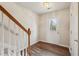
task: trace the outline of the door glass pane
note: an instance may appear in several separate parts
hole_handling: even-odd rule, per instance
[[[26,49],[27,45],[27,37],[28,37],[25,31],[24,33],[24,46]]]
[[[3,55],[3,32],[2,21],[2,12],[0,10],[0,56]]]
[[[13,56],[15,55],[15,37],[14,26],[14,22],[10,20],[10,36],[11,34],[10,38],[11,36],[10,41],[10,55]]]
[[[4,32],[4,55],[6,56],[10,55],[8,54],[9,50],[9,26],[8,28],[9,24],[9,18],[5,15],[3,13],[3,20],[4,24],[3,22]]]
[[[18,51],[17,49],[18,52],[17,53],[20,57],[21,53],[20,55],[21,47],[21,34],[20,29],[22,29],[18,26],[17,25],[18,32],[17,30],[18,34],[18,38],[17,42],[18,40],[17,44],[19,45],[17,45]]]
[[[22,35],[22,29],[20,29],[20,53],[22,57],[23,53],[22,55],[23,50],[22,52],[23,48],[22,49],[23,46],[23,42],[22,38],[23,40]]]
[[[28,37],[26,32],[24,32],[24,49],[25,47],[24,51],[24,55],[27,55],[27,37]]]
[[[15,42],[16,46],[16,56],[19,56],[20,54],[18,45],[19,33],[19,29],[17,25],[15,23],[15,30],[16,36],[15,34],[16,44]]]

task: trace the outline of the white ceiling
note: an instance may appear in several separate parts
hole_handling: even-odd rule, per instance
[[[17,2],[19,3],[15,3],[17,4],[29,9],[30,9],[34,12],[40,14],[46,13],[49,12],[58,10],[66,8],[68,8],[70,4],[69,2],[49,2],[49,8],[51,9],[48,9],[44,7],[43,8],[42,2]]]

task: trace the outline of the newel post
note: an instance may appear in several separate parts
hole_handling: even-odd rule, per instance
[[[31,32],[29,27],[28,30],[28,45],[27,52],[29,55],[30,57],[31,55],[31,49],[30,42],[30,38]]]

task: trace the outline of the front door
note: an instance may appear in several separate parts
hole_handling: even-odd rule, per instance
[[[71,55],[76,56],[78,56],[78,4],[77,3],[73,3],[71,4],[70,13],[70,45],[71,51]]]

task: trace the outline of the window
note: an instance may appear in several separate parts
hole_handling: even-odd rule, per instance
[[[50,30],[55,31],[56,31],[57,20],[58,19],[54,18],[50,20]]]

